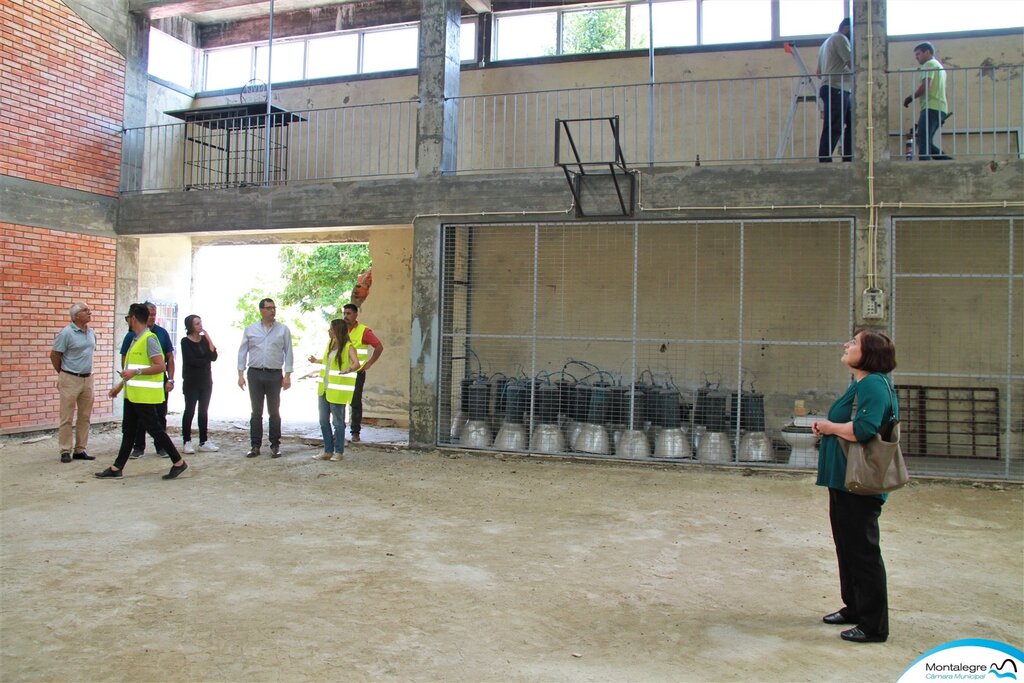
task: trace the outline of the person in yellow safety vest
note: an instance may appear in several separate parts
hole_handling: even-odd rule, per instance
[[[356,376],[355,372],[359,365],[357,353],[349,338],[346,323],[341,319],[333,319],[329,329],[330,338],[322,359],[311,355],[307,359],[313,363],[323,363],[318,390],[319,419],[324,445],[323,451],[312,457],[319,459],[337,461],[343,460],[345,420],[345,406],[351,403],[356,383]],[[330,425],[333,417],[333,433]]]
[[[132,451],[136,435],[141,430],[147,431],[153,436],[156,446],[168,453],[172,461],[172,468],[162,479],[176,479],[188,466],[161,425],[157,408],[164,400],[164,381],[165,363],[164,354],[156,335],[146,327],[150,313],[145,304],[133,303],[130,307],[128,317],[129,326],[136,336],[125,357],[124,368],[120,374],[122,381],[107,394],[113,399],[124,387],[125,393],[122,428],[122,438],[118,454],[113,465],[95,475],[99,479],[120,478]]]
[[[359,443],[362,419],[362,396],[365,383],[366,372],[380,357],[384,349],[383,344],[372,330],[357,320],[358,308],[355,304],[349,303],[344,306],[343,317],[348,327],[351,342],[356,349],[360,364],[357,374],[356,384],[352,402],[351,431],[351,440]]]

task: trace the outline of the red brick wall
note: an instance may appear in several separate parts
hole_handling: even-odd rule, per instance
[[[57,427],[59,412],[59,399],[56,387],[56,376],[49,359],[50,348],[58,331],[69,322],[68,310],[74,301],[84,301],[94,311],[91,326],[96,330],[98,345],[93,359],[97,394],[93,420],[112,417],[112,402],[105,394],[112,384],[115,365],[113,353],[115,239],[0,223],[0,308],[4,315],[0,338],[0,433],[5,433]]]
[[[0,90],[3,102],[0,114],[0,174],[107,195],[116,195],[118,190],[125,65],[125,59],[59,0],[1,0],[0,5]]]

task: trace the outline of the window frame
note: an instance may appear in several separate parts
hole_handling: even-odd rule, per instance
[[[500,26],[502,18],[535,14],[546,14],[555,15],[555,53],[550,57],[569,57],[581,54],[564,52],[563,48],[565,19],[565,15],[591,9],[600,9],[625,8],[625,26],[626,44],[625,51],[647,50],[646,46],[634,47],[631,28],[633,9],[639,7],[646,8],[649,0],[610,0],[606,2],[581,3],[577,5],[544,7],[536,9],[514,10],[493,13],[492,29],[494,33],[489,61],[498,62],[534,58],[536,57],[498,57],[497,46],[500,41]],[[781,35],[780,30],[780,0],[765,0],[769,5],[770,23],[770,34],[765,40],[751,41],[738,41],[734,44],[752,44],[769,41],[779,41],[789,39],[814,39],[823,38],[834,32],[834,27],[825,27],[821,33],[809,34],[791,34]],[[704,41],[705,27],[704,0],[693,0],[695,4],[696,42],[662,47],[669,48],[708,47],[732,44],[719,42],[709,43]],[[846,16],[850,13],[852,0],[841,0],[845,6]],[[673,2],[678,0],[650,0],[654,5]],[[582,54],[601,54],[601,51]]]
[[[276,39],[273,46],[303,42],[303,53],[302,76],[301,80],[275,81],[274,84],[294,83],[325,78],[343,78],[355,76],[367,76],[418,69],[418,64],[402,69],[383,71],[364,71],[366,38],[368,34],[391,32],[412,28],[416,30],[417,41],[419,37],[420,22],[404,22],[397,24],[392,24],[352,30],[327,32],[295,37]],[[197,76],[196,83],[202,85],[199,92],[216,92],[241,88],[245,83],[255,79],[263,80],[256,71],[258,65],[257,50],[266,48],[267,40],[199,50],[198,59],[202,68],[194,70]],[[311,78],[309,74],[309,42],[332,37],[357,35],[356,71],[351,73]],[[231,50],[237,50],[241,48],[249,49],[249,74],[241,86],[229,88],[208,89],[210,54]],[[477,17],[463,17],[462,24],[472,23],[475,31],[474,44],[479,34],[480,26]],[[475,54],[461,59],[461,64],[475,64],[477,58]]]

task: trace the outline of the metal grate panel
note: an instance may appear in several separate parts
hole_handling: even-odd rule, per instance
[[[911,385],[898,385],[897,392],[900,407],[901,445],[904,456],[958,457],[998,459],[1000,454],[1000,405],[998,388],[942,387]]]

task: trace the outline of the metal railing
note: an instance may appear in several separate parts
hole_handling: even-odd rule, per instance
[[[487,171],[551,167],[556,119],[572,119],[620,117],[622,149],[629,164],[751,163],[816,160],[821,121],[814,83],[804,76],[684,81],[458,97],[458,171]],[[588,150],[603,150],[608,143],[605,126],[595,125],[592,131],[578,132],[585,158]]]
[[[457,151],[455,172],[468,173],[553,168],[556,119],[604,119],[619,116],[621,146],[628,165],[799,163],[817,162],[822,122],[816,79],[797,75],[775,77],[684,81],[454,97]],[[406,101],[290,112],[274,139],[270,184],[410,175],[415,172],[417,102]],[[132,128],[125,131],[123,192],[142,192],[225,187],[265,183],[263,171],[239,180],[239,155],[252,154],[252,163],[242,168],[263,169],[266,143],[232,139],[226,120]],[[947,96],[953,115],[935,138],[946,154],[960,158],[1020,158],[1024,120],[1023,64],[947,70]],[[916,87],[915,71],[895,71],[888,73],[890,153],[893,159],[905,156],[905,136],[917,121],[918,109],[902,107],[902,98]],[[596,123],[573,132],[582,159],[602,157],[610,143],[607,126]]]
[[[935,144],[947,155],[956,158],[987,158],[995,159],[1020,158],[1024,152],[1022,141],[1024,122],[1024,88],[1022,84],[1024,64],[967,68],[946,68],[946,97],[951,115],[934,137]],[[912,136],[919,119],[922,100],[918,99],[909,107],[902,107],[903,99],[918,87],[920,70],[897,70],[888,73],[890,140],[890,152],[895,156],[906,151],[907,138]],[[918,156],[915,144],[914,157]]]
[[[234,187],[263,183],[265,178],[266,130],[271,131],[271,150],[270,184],[296,183],[337,179],[411,175],[415,171],[416,101],[404,101],[378,104],[298,111],[270,115],[270,126],[266,126],[267,116],[232,117],[127,129],[125,133],[122,192],[153,192]]]

